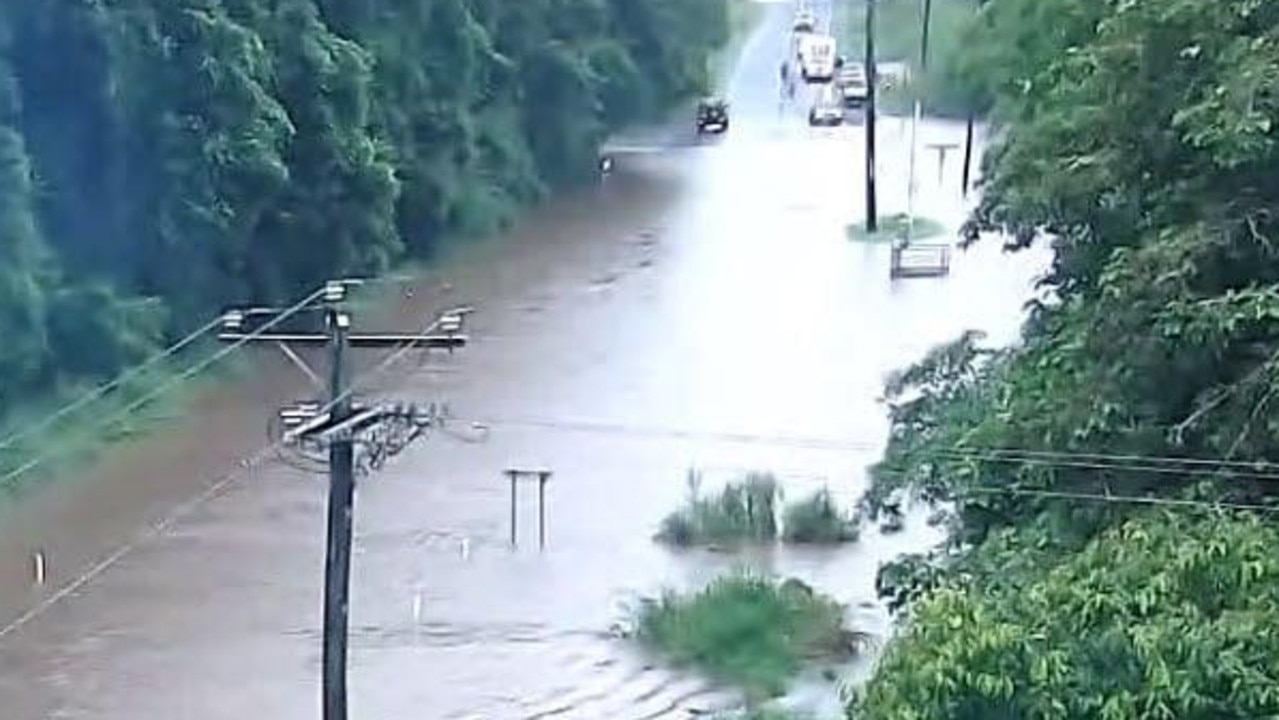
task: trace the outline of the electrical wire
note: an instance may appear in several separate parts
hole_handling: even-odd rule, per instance
[[[1079,460],[1064,455],[1056,458],[1045,457],[987,454],[977,450],[937,449],[921,454],[924,459],[928,458],[1028,465],[1052,469],[1077,469],[1120,472],[1132,472],[1203,477],[1218,477],[1226,473],[1235,479],[1279,482],[1279,472],[1252,471],[1237,469],[1231,466],[1215,469],[1203,466],[1187,467],[1178,467],[1169,464],[1131,463]]]
[[[45,417],[43,420],[25,427],[0,440],[0,452],[27,438],[47,430],[64,417],[82,408],[136,377],[148,368],[172,357],[216,328],[223,322],[224,315],[220,315],[180,340],[120,374],[113,379],[100,385]]]
[[[0,440],[0,451],[6,450],[21,441],[46,430],[68,415],[82,408],[143,373],[147,369],[176,355],[224,323],[226,314],[218,315],[196,330],[140,363],[129,368],[109,381],[98,386],[51,413],[37,423],[30,424]],[[370,284],[384,284],[409,282],[414,277],[410,275],[393,275],[377,278],[365,283]],[[309,296],[312,301],[316,296]]]
[[[1122,504],[1130,504],[1211,510],[1215,511],[1230,510],[1271,513],[1279,512],[1279,506],[1254,503],[1226,502],[1158,497],[1106,494],[1064,491],[1041,490],[979,485],[962,487],[956,490],[956,495],[1006,495],[1053,499]]]
[[[1120,463],[1125,462],[1161,463],[1170,465],[1181,464],[1195,466],[1208,465],[1218,467],[1226,467],[1259,472],[1259,468],[1273,468],[1279,473],[1279,464],[1266,461],[1245,461],[1224,459],[1133,454],[1117,454],[1063,451],[1030,450],[1011,448],[972,448],[975,451],[997,456],[1041,458],[1051,459],[1056,458],[1105,461]]]
[[[104,420],[94,424],[94,428],[108,427],[127,418],[139,409],[170,390],[184,383],[188,380],[273,328],[323,296],[325,291],[322,287],[279,313],[269,321],[200,362],[160,385]],[[0,488],[7,487],[27,473],[49,461],[68,452],[68,446],[61,446],[57,449],[37,455],[28,461],[0,476]]]
[[[15,632],[88,584],[135,551],[166,532],[176,524],[204,505],[221,496],[248,473],[277,451],[283,443],[282,439],[267,444],[241,460],[234,469],[222,475],[204,490],[180,505],[159,521],[150,526],[131,541],[123,545],[42,601],[0,629],[0,640]],[[328,412],[339,403],[349,399],[359,388],[362,382],[384,372],[414,347],[414,342],[407,342],[371,369],[359,374],[345,390],[322,407],[320,413]],[[438,329],[441,319],[437,318],[411,339],[416,341]],[[308,299],[312,300],[321,295],[321,291]],[[265,324],[258,332],[268,329]]]
[[[1025,464],[1049,468],[1099,470],[1198,476],[1216,476],[1226,472],[1237,478],[1279,482],[1279,464],[1132,454],[1077,453],[1062,451],[966,448],[955,447],[947,449],[935,449],[916,457],[925,458]],[[879,452],[884,443],[816,437],[702,431],[680,428],[636,425],[550,418],[513,417],[487,419],[481,422],[490,427],[514,427],[608,434],[623,436],[717,441],[738,444],[856,452]],[[1258,469],[1275,468],[1271,471]]]

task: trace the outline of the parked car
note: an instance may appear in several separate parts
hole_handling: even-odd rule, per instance
[[[696,118],[696,129],[699,134],[713,133],[717,134],[726,132],[729,126],[728,103],[722,99],[716,98],[703,98],[698,104]]]
[[[793,33],[810,33],[815,31],[816,27],[816,19],[814,13],[810,10],[806,9],[802,9],[795,16],[792,26]]]
[[[845,108],[856,109],[866,104],[869,96],[869,85],[864,72],[860,64],[854,64],[844,68],[837,77],[836,84],[840,91],[842,104]]]
[[[809,111],[808,122],[809,126],[838,126],[843,124],[844,118],[844,110],[838,89],[831,85],[825,85],[820,88]]]

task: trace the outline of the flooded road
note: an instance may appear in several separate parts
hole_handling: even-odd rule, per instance
[[[994,242],[955,256],[949,279],[889,281],[889,246],[849,242],[844,228],[862,215],[863,133],[859,125],[817,130],[805,126],[806,105],[780,107],[776,72],[786,47],[790,7],[777,4],[747,43],[730,85],[734,130],[719,143],[618,156],[615,174],[602,186],[550,204],[508,237],[471,247],[426,281],[401,318],[409,328],[446,303],[473,303],[472,346],[454,356],[414,362],[381,389],[407,401],[445,400],[464,422],[409,449],[358,487],[352,611],[351,717],[383,720],[676,718],[725,703],[726,694],[690,676],[653,667],[608,632],[637,593],[702,582],[741,559],[702,553],[671,554],[649,540],[657,524],[683,497],[685,470],[697,466],[714,482],[749,469],[773,470],[793,495],[825,483],[850,503],[864,486],[864,469],[882,450],[886,424],[877,398],[885,375],[967,328],[985,328],[996,341],[1012,340],[1042,256],[1003,256]],[[98,720],[309,718],[317,716],[324,487],[320,478],[270,464],[232,479],[155,537],[134,544],[76,590],[0,636],[0,703],[6,719],[91,718]],[[755,564],[802,577],[851,605],[860,629],[885,634],[888,617],[873,603],[877,563],[934,539],[918,521],[896,536],[866,535],[857,547],[840,552],[779,550],[751,558]],[[548,467],[548,548],[537,552],[532,492],[521,498],[520,548],[507,547],[509,508],[504,468]],[[938,177],[935,157],[921,155],[917,211],[956,228],[963,217],[957,152]],[[884,215],[905,210],[906,125],[888,118],[880,124],[879,208]],[[963,127],[928,122],[921,142],[962,142]],[[170,488],[195,488],[190,468],[173,461]],[[17,618],[23,598],[5,604]]]

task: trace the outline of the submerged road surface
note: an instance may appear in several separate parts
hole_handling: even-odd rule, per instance
[[[951,278],[889,282],[887,246],[849,242],[844,227],[861,216],[862,126],[810,130],[803,105],[779,106],[778,66],[785,52],[791,7],[778,4],[747,43],[731,83],[734,129],[721,143],[617,157],[616,172],[603,186],[547,206],[508,237],[472,248],[426,282],[403,312],[406,328],[448,302],[473,303],[472,347],[449,358],[418,359],[382,391],[410,401],[445,400],[466,423],[417,444],[359,485],[352,613],[351,717],[383,720],[673,718],[725,703],[726,694],[693,677],[654,667],[608,632],[637,593],[703,581],[735,560],[702,552],[674,555],[649,540],[660,518],[682,500],[686,469],[701,468],[710,484],[747,469],[773,470],[794,494],[825,483],[849,502],[864,488],[864,468],[881,452],[886,424],[877,398],[885,375],[967,328],[986,328],[997,341],[1013,339],[1040,257],[1002,255],[994,242],[955,257]],[[278,464],[245,474],[156,536],[129,549],[71,594],[0,635],[0,703],[5,720],[230,720],[317,717],[324,486],[321,479]],[[883,633],[888,619],[873,601],[877,563],[932,539],[922,522],[895,536],[869,535],[848,551],[776,551],[751,560],[805,578],[850,604],[862,629]],[[522,498],[520,549],[507,548],[508,492],[500,473],[508,466],[549,467],[547,550],[537,553],[532,493]],[[957,152],[939,174],[934,155],[921,156],[918,210],[956,228],[963,214]],[[905,125],[891,118],[880,123],[880,209],[885,215],[905,209]],[[926,124],[923,142],[962,141],[962,127]],[[195,471],[173,460],[166,469],[174,487]]]

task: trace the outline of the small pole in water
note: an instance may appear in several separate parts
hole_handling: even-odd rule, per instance
[[[46,561],[45,554],[41,551],[37,550],[33,555],[33,570],[35,585],[39,587],[44,585],[46,581]]]
[[[509,478],[510,486],[510,544],[512,548],[517,547],[517,483],[518,471],[512,469],[505,471]]]
[[[913,239],[914,222],[915,218],[914,204],[916,191],[916,161],[917,129],[921,114],[921,104],[917,99],[914,104],[914,110],[910,127],[908,179],[908,192],[907,199],[908,205],[906,237],[908,241]]]
[[[538,472],[539,490],[538,508],[539,512],[539,549],[544,549],[546,544],[545,519],[545,489],[551,475],[549,471]]]
[[[421,590],[420,589],[415,592],[412,604],[412,614],[414,625],[416,626],[420,625],[422,616],[423,604],[423,599]]]

